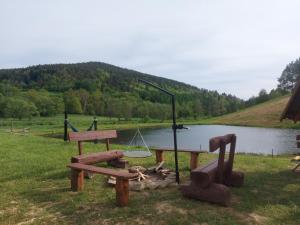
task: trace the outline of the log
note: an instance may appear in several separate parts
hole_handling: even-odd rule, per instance
[[[190,155],[191,155],[190,160],[190,170],[196,169],[198,166],[198,157],[199,153],[197,152],[191,152]]]
[[[114,159],[107,162],[108,164],[108,165],[118,168],[123,168],[123,169],[127,167],[128,167],[128,161],[121,158],[116,158],[118,159]]]
[[[105,162],[110,161],[116,159],[122,158],[124,156],[122,151],[118,150],[114,150],[112,151],[100,152],[96,153],[92,153],[75,156],[74,155],[71,159],[72,164],[73,163],[92,164],[100,162]]]
[[[185,184],[180,186],[180,189],[183,195],[186,197],[209,202],[214,203],[220,204],[224,206],[229,206],[231,197],[230,189],[226,186],[222,184],[218,184],[212,183],[206,188],[200,188],[196,185],[192,184]]]
[[[117,205],[123,207],[121,206],[126,206],[128,205],[129,193],[129,183],[128,179],[125,179],[119,178],[117,176],[115,188],[116,190],[116,197]]]
[[[158,172],[158,170],[162,169],[162,165],[163,166],[165,162],[163,161],[162,161],[156,166],[155,171]]]
[[[221,147],[222,144],[225,145],[229,143],[231,143],[233,135],[234,136],[236,135],[234,134],[228,134],[224,136],[220,136],[216,137],[210,139],[209,144],[209,151],[212,152],[216,151],[217,149]]]
[[[156,163],[158,163],[164,161],[163,152],[163,150],[156,150]]]
[[[84,172],[82,170],[72,169],[71,170],[71,190],[75,192],[80,191],[84,190],[83,189],[84,183]]]
[[[244,182],[244,173],[237,171],[232,171],[230,175],[229,176],[225,176],[224,183],[225,185],[235,187],[239,187],[243,186]]]
[[[208,186],[213,182],[215,182],[217,174],[218,164],[218,160],[215,160],[202,167],[199,167],[191,171],[190,177],[192,182],[199,186],[199,187],[204,188]],[[224,163],[224,168],[226,168],[228,164],[228,163],[227,159]]]

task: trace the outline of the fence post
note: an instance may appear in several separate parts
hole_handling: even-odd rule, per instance
[[[66,111],[65,110],[64,117],[64,141],[67,141],[68,140],[67,136],[68,124],[68,116]]]
[[[94,130],[97,130],[97,123],[98,121],[96,117],[94,117]]]
[[[96,132],[97,128],[97,123],[98,121],[95,115],[94,118],[94,122],[93,120],[94,124],[94,129]],[[97,140],[96,139],[94,142],[95,144],[99,142]]]

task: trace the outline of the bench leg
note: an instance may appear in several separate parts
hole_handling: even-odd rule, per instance
[[[198,167],[198,157],[199,153],[191,152],[190,161],[190,170],[192,170]]]
[[[156,150],[156,163],[160,163],[160,162],[164,161],[163,152],[164,151]]]
[[[79,170],[71,169],[71,190],[75,192],[77,191],[81,191],[83,190],[84,182],[84,172],[81,170]]]
[[[115,187],[116,191],[116,197],[117,205],[123,207],[121,206],[126,206],[128,205],[129,195],[129,181],[128,179],[116,178],[116,183]]]

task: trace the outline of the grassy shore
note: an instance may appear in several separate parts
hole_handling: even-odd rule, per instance
[[[289,120],[285,120],[281,122],[279,120],[282,112],[284,109],[288,101],[290,96],[282,96],[284,97],[277,98],[266,102],[237,112],[222,116],[209,119],[204,121],[200,121],[200,123],[219,124],[227,125],[248,126],[260,127],[279,128],[285,128],[300,129],[300,123],[295,123]]]
[[[171,187],[165,189],[130,193],[130,203],[128,207],[122,208],[115,207],[115,196],[114,189],[105,185],[106,177],[97,175],[94,179],[86,180],[84,192],[74,193],[70,191],[69,169],[66,168],[71,156],[77,154],[77,148],[76,143],[64,142],[60,139],[48,138],[38,135],[43,133],[62,131],[62,117],[54,118],[40,118],[38,124],[36,120],[15,122],[16,128],[30,127],[32,131],[26,136],[5,132],[9,127],[8,121],[2,121],[2,127],[0,133],[0,161],[2,168],[0,174],[0,224],[110,224],[231,224],[300,224],[300,194],[300,176],[291,172],[292,165],[289,156],[282,156],[274,157],[237,154],[234,167],[246,173],[245,187],[239,188],[232,188],[233,197],[231,206],[227,208],[203,202],[183,198],[177,187]],[[188,180],[189,175],[189,156],[185,154],[179,154],[179,163],[182,181]],[[101,128],[128,128],[135,125],[126,123],[114,124],[106,118],[100,118],[100,124]],[[75,117],[70,117],[80,129],[87,128],[91,121],[92,117]],[[130,159],[130,165],[152,166],[155,162],[154,156],[146,159]],[[103,151],[105,146],[101,144],[85,143],[85,152]],[[209,154],[200,154],[200,165],[217,156]],[[167,166],[173,169],[173,154],[167,154]],[[115,148],[124,148],[124,146],[115,146]],[[160,123],[146,124],[152,126]]]

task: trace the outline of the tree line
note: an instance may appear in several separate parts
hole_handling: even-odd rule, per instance
[[[0,110],[0,116],[22,118],[36,116],[52,116],[66,110],[69,113],[108,116],[129,119],[133,117],[150,118],[163,120],[171,118],[170,98],[157,90],[139,83],[138,84],[137,79],[144,79],[154,83],[172,92],[176,95],[177,116],[181,118],[194,118],[216,116],[236,111],[244,107],[244,101],[234,96],[198,88],[193,86],[172,80],[141,73],[123,68],[118,67],[108,64],[96,62],[88,63],[41,65],[17,69],[4,69],[0,70],[1,89],[0,92],[0,101],[3,106]]]
[[[68,113],[79,114],[96,115],[129,119],[136,117],[147,119],[158,119],[162,121],[171,118],[171,112],[170,97],[152,88],[138,83],[136,79],[144,79],[154,83],[176,94],[176,113],[179,118],[198,118],[224,115],[241,109],[261,103],[286,94],[291,91],[299,77],[300,71],[300,59],[287,65],[278,81],[278,87],[268,93],[264,88],[256,95],[244,101],[232,95],[198,88],[181,82],[154,76],[99,62],[68,64],[40,65],[17,69],[0,69],[0,117],[27,118],[34,116],[52,116],[67,111]]]

